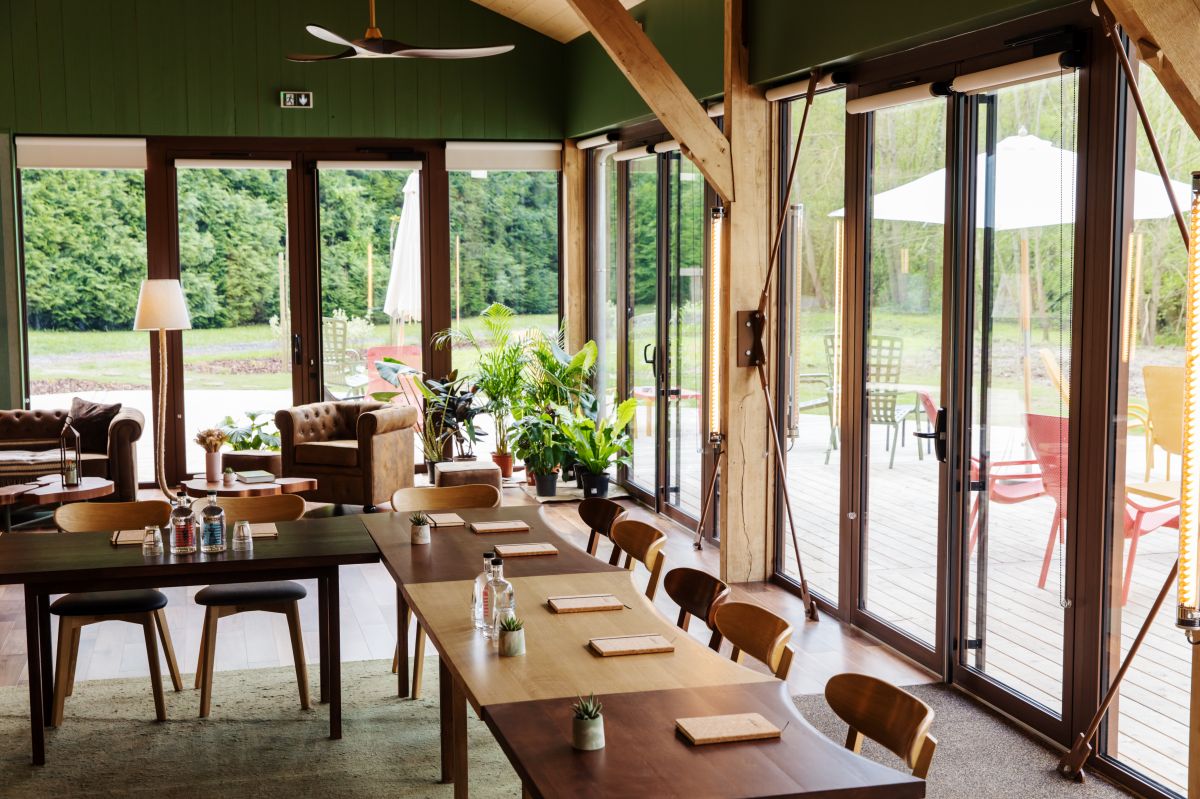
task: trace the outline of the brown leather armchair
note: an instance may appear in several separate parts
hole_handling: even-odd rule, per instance
[[[0,486],[29,482],[32,478],[59,473],[59,436],[69,411],[65,409],[48,410],[0,410]],[[81,475],[105,478],[114,481],[114,493],[105,499],[116,501],[136,501],[138,488],[136,446],[144,427],[144,417],[137,409],[124,408],[109,423],[105,452],[82,451]]]
[[[281,438],[283,476],[312,477],[318,480],[318,488],[303,495],[311,501],[361,505],[369,512],[378,504],[389,500],[395,489],[413,486],[414,462],[414,427],[418,418],[417,409],[375,402],[334,401],[315,403],[277,411],[275,419]]]

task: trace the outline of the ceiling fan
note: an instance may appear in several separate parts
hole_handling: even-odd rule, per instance
[[[347,47],[342,52],[325,55],[303,54],[289,54],[286,59],[296,62],[312,62],[355,58],[460,59],[480,58],[502,54],[514,50],[514,45],[470,48],[436,48],[418,47],[383,37],[381,30],[376,26],[375,0],[369,0],[370,23],[362,39],[349,40],[323,27],[311,24],[306,26],[308,33],[321,40]]]

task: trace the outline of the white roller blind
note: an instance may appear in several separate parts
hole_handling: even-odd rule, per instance
[[[446,170],[542,171],[557,171],[561,170],[562,146],[560,142],[448,142],[446,146]]]
[[[765,91],[765,99],[770,102],[789,100],[806,94],[808,90],[809,78],[804,79],[773,87]],[[819,78],[815,90],[820,91],[832,88],[835,84],[832,73],[828,73]]]
[[[936,96],[933,83],[925,83],[892,91],[854,99],[847,101],[845,111],[849,114],[861,114],[890,108],[931,98]]]
[[[287,160],[243,159],[218,158],[206,159],[184,158],[175,160],[175,168],[181,169],[291,169],[291,162]]]
[[[962,75],[954,79],[951,85],[953,91],[970,95],[982,93],[1070,72],[1074,70],[1074,66],[1070,64],[1072,54],[1068,52],[1060,52],[1024,61]]]
[[[372,171],[420,170],[423,162],[414,160],[376,161],[330,160],[317,160],[316,165],[319,170],[347,170]]]
[[[101,138],[16,136],[15,140],[18,168],[102,169],[145,169],[147,164],[146,140],[138,138]]]

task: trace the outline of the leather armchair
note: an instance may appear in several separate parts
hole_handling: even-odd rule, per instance
[[[395,489],[413,486],[414,462],[414,427],[419,416],[416,408],[372,402],[334,401],[315,403],[277,411],[275,420],[281,436],[282,476],[311,477],[318,479],[318,488],[303,495],[311,501],[361,505],[369,512],[378,504],[388,501]]]
[[[59,472],[58,441],[68,409],[39,410],[0,410],[0,486],[28,482],[32,478]],[[124,408],[109,422],[106,452],[84,452],[80,470],[83,475],[105,478],[114,481],[114,493],[105,499],[116,501],[135,501],[138,488],[136,446],[144,428],[144,417],[137,409]]]

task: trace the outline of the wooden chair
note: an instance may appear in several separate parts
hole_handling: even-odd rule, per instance
[[[501,506],[501,494],[494,486],[483,484],[469,484],[459,486],[437,487],[423,486],[399,489],[392,496],[391,503],[394,511],[401,513],[420,511],[449,511],[471,508],[495,508]],[[411,698],[420,699],[426,641],[426,634],[418,622],[415,644]],[[398,642],[395,650],[391,673],[397,673],[400,667],[400,650]],[[406,631],[411,618],[411,610],[406,618],[398,621],[398,629]]]
[[[61,596],[51,604],[49,612],[59,617],[57,660],[54,688],[54,702],[49,725],[56,727],[62,724],[66,696],[72,695],[82,627],[104,621],[122,621],[139,625],[143,628],[152,684],[157,720],[166,721],[160,662],[153,631],[156,627],[165,653],[174,691],[182,691],[182,683],[164,610],[168,600],[163,593],[153,589],[74,593]],[[164,501],[136,501],[138,502],[74,503],[60,506],[53,516],[57,527],[64,532],[109,532],[121,529],[138,529],[149,525],[166,526],[169,522],[171,506]]]
[[[677,623],[681,629],[687,631],[692,616],[702,619],[712,634],[708,645],[715,651],[719,650],[722,636],[715,626],[715,613],[718,607],[727,600],[730,594],[730,587],[718,578],[703,571],[686,567],[681,567],[672,570],[665,575],[663,585],[666,592],[680,607]]]
[[[206,607],[194,687],[201,689],[199,717],[206,718],[210,715],[217,629],[221,618],[245,612],[258,611],[284,614],[288,623],[301,705],[306,710],[310,708],[309,684],[299,614],[299,601],[308,594],[301,584],[291,581],[264,581],[260,582],[211,585],[199,591],[195,597],[197,604]],[[235,522],[244,520],[253,524],[297,520],[304,514],[305,502],[298,494],[273,496],[218,499],[218,504],[225,510],[227,527],[231,530]]]
[[[624,507],[610,499],[593,497],[583,499],[578,506],[578,513],[582,521],[589,526],[590,532],[586,551],[595,557],[600,537],[611,538],[611,526],[625,511]],[[614,545],[609,561],[611,565],[616,565],[620,555],[620,550]]]
[[[626,555],[624,567],[633,570],[635,560],[643,563],[651,571],[646,593],[647,598],[653,601],[666,557],[662,551],[667,539],[664,533],[646,522],[632,519],[620,519],[613,524],[610,535],[616,547]]]
[[[827,702],[836,715],[849,725],[846,748],[859,753],[864,736],[880,744],[904,760],[914,777],[926,778],[937,743],[936,739],[928,732],[935,714],[929,706],[909,693],[884,681],[864,674],[844,673],[835,676],[828,681],[825,692]]]
[[[724,602],[716,608],[714,615],[715,624],[719,633],[732,644],[731,658],[740,664],[742,651],[764,663],[780,679],[786,679],[793,657],[793,652],[789,644],[793,629],[790,623],[768,610],[758,605],[740,602]]]

